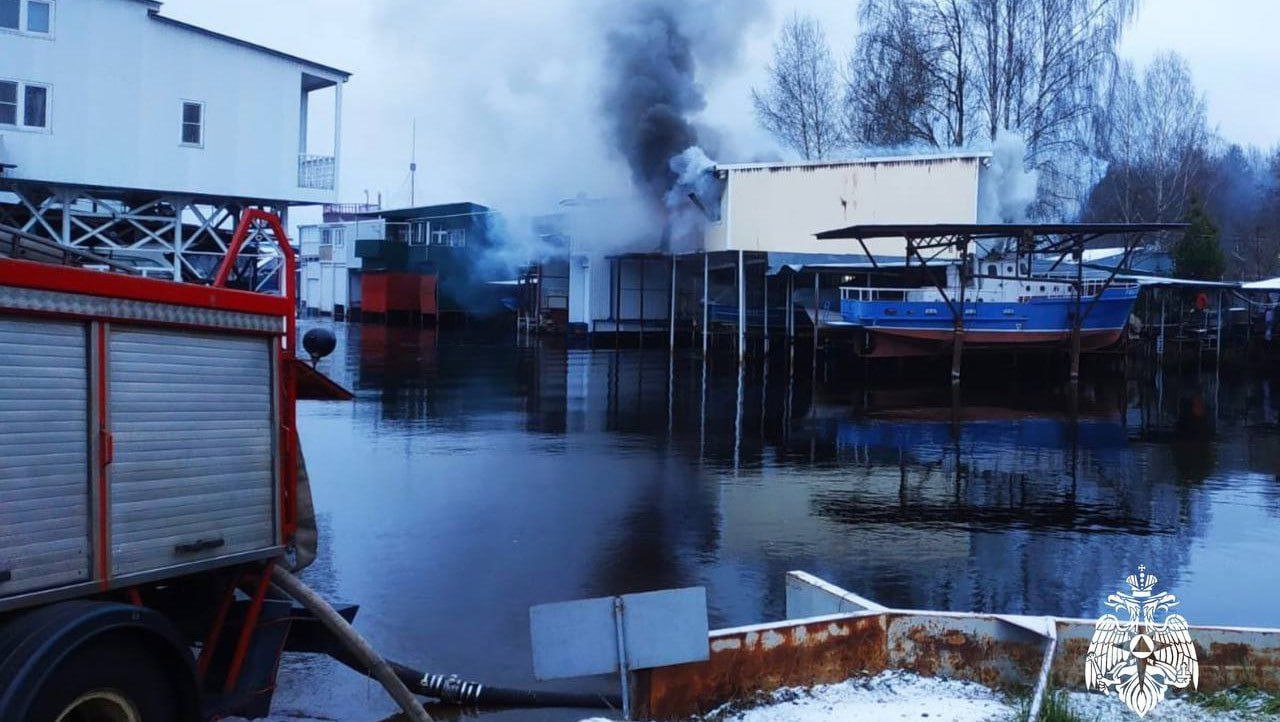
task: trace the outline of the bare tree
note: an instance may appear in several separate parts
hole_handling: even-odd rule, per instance
[[[933,146],[942,145],[935,127],[938,105],[929,49],[925,37],[912,18],[909,7],[903,3],[885,3],[874,11],[884,13],[860,39],[846,66],[845,120],[846,134],[854,142],[877,146],[890,146],[920,143]]]
[[[864,30],[846,66],[845,121],[849,135],[858,142],[881,145],[920,143],[942,147],[964,145],[969,139],[969,68],[966,62],[967,44],[965,0],[863,0],[859,17]]]
[[[807,159],[823,159],[844,143],[839,112],[839,88],[834,60],[823,29],[816,19],[795,14],[784,25],[774,46],[774,57],[768,67],[769,83],[764,91],[753,89],[752,96],[755,113],[760,124],[783,144],[793,149]]]
[[[1211,136],[1208,128],[1205,98],[1195,86],[1187,62],[1177,53],[1165,53],[1156,57],[1139,77],[1129,62],[1119,65],[1110,83],[1105,106],[1099,111],[1097,141],[1100,156],[1110,164],[1101,188],[1106,194],[1099,200],[1123,221],[1173,221],[1184,217],[1193,193],[1210,191],[1208,174]]]
[[[1138,0],[862,0],[860,16],[863,28],[846,70],[846,113],[856,138],[862,142],[915,141],[944,147],[991,142],[1004,129],[1021,135],[1027,144],[1027,165],[1040,173],[1041,187],[1038,215],[1062,213],[1080,198],[1082,158],[1088,153],[1089,126],[1097,103],[1099,83],[1114,65],[1114,51],[1122,31],[1136,11]]]

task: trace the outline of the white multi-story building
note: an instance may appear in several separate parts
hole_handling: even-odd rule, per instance
[[[148,271],[183,278],[206,276],[241,208],[256,206],[283,212],[291,205],[335,202],[340,152],[342,88],[349,73],[172,19],[161,13],[161,3],[150,0],[0,0],[0,192],[0,223],[135,263]]]

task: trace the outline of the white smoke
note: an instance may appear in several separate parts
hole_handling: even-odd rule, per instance
[[[670,159],[669,166],[676,179],[664,198],[668,216],[668,231],[672,250],[683,251],[698,247],[708,222],[719,219],[722,184],[715,173],[715,164],[699,146],[692,146]]]
[[[979,191],[978,223],[1021,223],[1028,221],[1028,210],[1037,198],[1039,175],[1037,171],[1027,169],[1025,165],[1027,146],[1025,140],[1015,132],[1001,129],[997,134],[992,146],[992,156],[990,165],[983,174]]]

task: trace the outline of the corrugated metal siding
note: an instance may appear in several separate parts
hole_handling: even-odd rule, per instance
[[[110,471],[112,573],[128,574],[273,546],[274,534],[273,416],[271,346],[267,339],[113,328],[109,338],[109,426],[114,437],[115,455]],[[195,552],[176,551],[176,546],[221,539],[222,545]]]
[[[87,330],[84,324],[0,318],[0,572],[8,571],[12,580],[0,583],[0,596],[88,580],[91,561],[89,511],[89,412]]]

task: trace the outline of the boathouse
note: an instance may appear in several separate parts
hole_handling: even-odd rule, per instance
[[[815,323],[823,306],[836,307],[839,285],[849,274],[870,267],[866,250],[856,241],[818,241],[817,233],[854,224],[915,223],[974,223],[978,218],[981,186],[991,154],[981,151],[814,162],[723,164],[714,167],[720,198],[689,200],[706,215],[705,232],[691,242],[674,241],[662,233],[618,243],[616,229],[626,210],[624,203],[581,197],[564,201],[557,213],[543,220],[541,232],[554,240],[563,253],[540,263],[525,280],[530,286],[521,327],[562,327],[546,320],[564,318],[570,333],[587,336],[596,343],[643,342],[647,335],[694,338],[709,327],[741,325],[743,334],[762,335],[770,324]],[[796,320],[766,319],[766,298],[781,306],[788,276],[801,269],[807,271],[805,278],[789,280],[803,312]],[[868,250],[888,263],[903,254],[901,239],[880,239]],[[739,308],[747,320],[738,325]]]
[[[325,316],[385,320],[393,316],[411,317],[433,323],[442,314],[476,312],[486,299],[484,281],[489,280],[484,261],[494,244],[490,230],[495,211],[477,203],[461,202],[383,210],[375,206],[326,206],[323,223],[299,226],[302,311]]]

